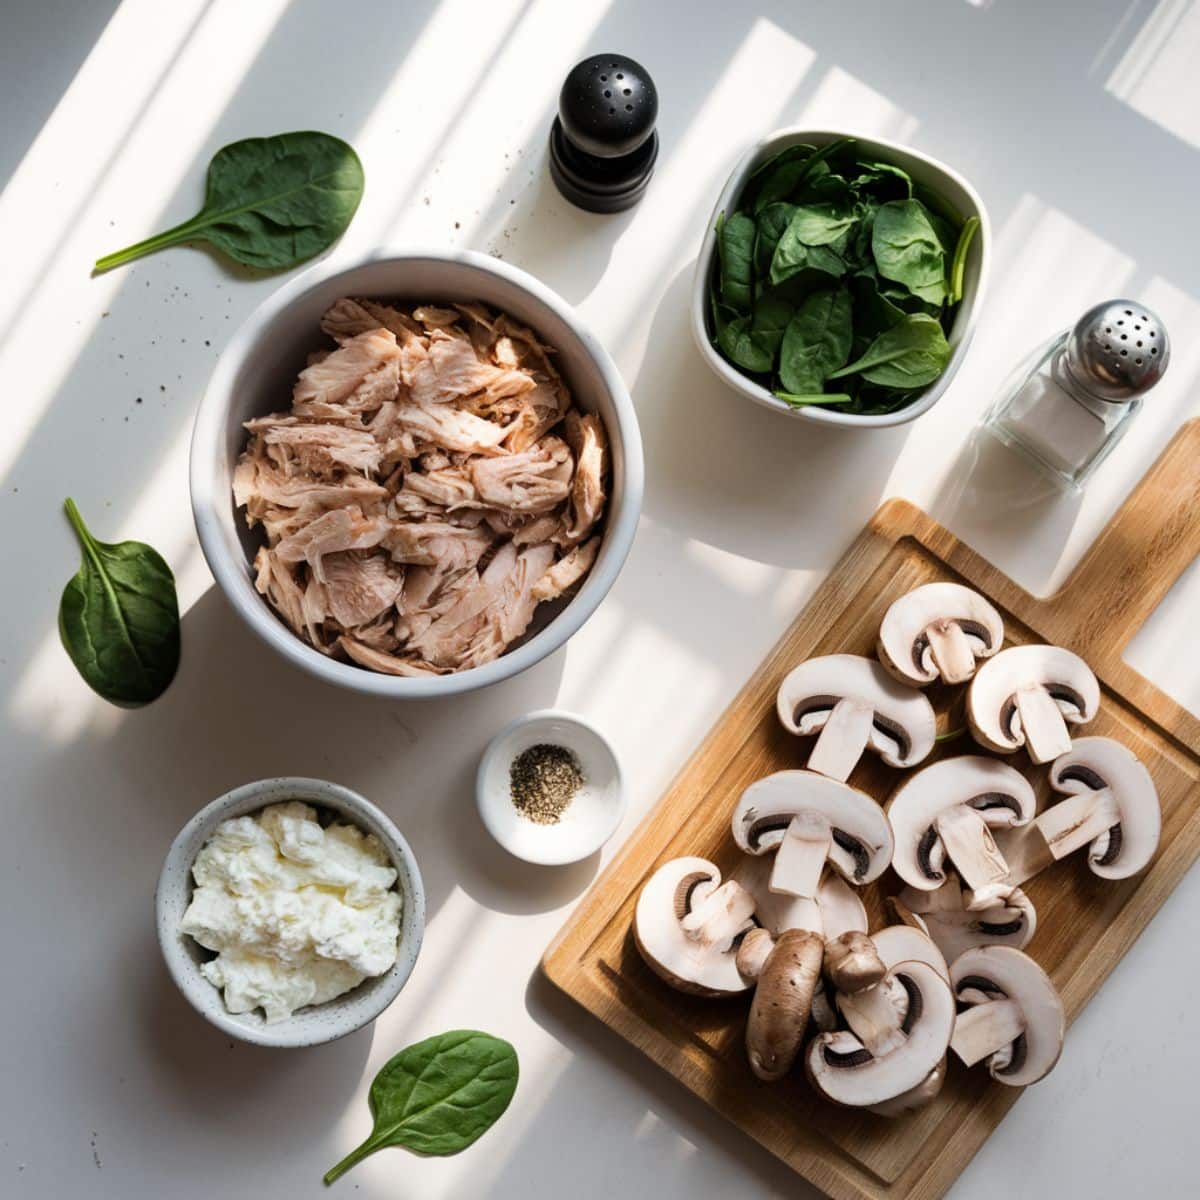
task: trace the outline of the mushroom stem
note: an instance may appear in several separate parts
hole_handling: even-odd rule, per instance
[[[847,779],[866,748],[871,732],[874,713],[871,706],[852,698],[846,698],[838,701],[833,707],[810,754],[807,765],[810,770],[843,782]]]
[[[1070,750],[1071,740],[1062,712],[1045,687],[1039,684],[1018,688],[1013,697],[1030,757],[1037,764],[1049,762]]]
[[[1050,855],[1057,861],[1085,846],[1120,822],[1120,811],[1115,797],[1110,788],[1100,790],[1079,792],[1068,796],[1042,813],[1032,824],[1044,839]]]
[[[975,669],[975,655],[970,641],[957,620],[941,618],[933,622],[924,631],[928,641],[930,654],[944,682],[948,684],[958,684],[966,681],[973,676]]]
[[[680,920],[680,926],[689,939],[711,945],[727,947],[754,913],[755,905],[753,897],[737,881],[729,880],[717,887]]]
[[[823,814],[805,810],[792,818],[776,852],[768,887],[771,892],[805,898],[815,898],[822,873],[832,840],[832,832],[829,820]]]
[[[747,1023],[746,1044],[749,1061],[754,1074],[765,1081],[779,1080],[790,1070],[800,1049],[810,1014],[813,996],[820,974],[824,941],[819,935],[799,930],[788,930],[781,935],[762,967]]]
[[[998,999],[975,1005],[957,1015],[950,1043],[950,1047],[965,1065],[970,1067],[1009,1045],[1025,1031],[1024,1020],[1019,1006],[1010,999]]]
[[[936,819],[935,827],[947,854],[965,883],[974,891],[1004,881],[1008,876],[1008,866],[997,847],[990,830],[981,814],[969,805],[961,804],[943,810]]]
[[[902,985],[888,977],[875,985],[850,995],[839,994],[838,1007],[851,1031],[875,1057],[880,1057],[899,1047],[907,1037],[902,1028],[908,997]]]
[[[756,927],[748,931],[737,950],[735,964],[739,973],[747,979],[758,979],[767,960],[775,945],[774,939],[766,928]]]

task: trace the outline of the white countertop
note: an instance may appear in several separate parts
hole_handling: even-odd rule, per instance
[[[516,713],[553,704],[581,710],[611,734],[625,765],[631,806],[608,860],[883,497],[908,496],[1026,586],[1042,592],[1062,578],[1183,419],[1198,412],[1200,7],[1187,0],[1016,0],[841,4],[514,0],[389,3],[7,0],[0,14],[0,381],[0,544],[6,549],[1,651],[0,927],[6,954],[0,1016],[0,1194],[12,1198],[321,1197],[320,1174],[368,1132],[366,1087],[398,1047],[449,1027],[478,1026],[511,1039],[521,1053],[522,1085],[504,1121],[462,1157],[442,1160],[380,1152],[337,1186],[365,1197],[706,1197],[810,1195],[784,1167],[535,977],[540,954],[602,863],[552,870],[523,867],[487,840],[473,809],[471,774],[487,737]],[[196,400],[230,331],[279,280],[245,280],[200,250],[178,248],[91,280],[93,258],[192,215],[210,154],[228,140],[296,128],[323,128],[352,140],[367,166],[367,197],[337,257],[388,244],[477,247],[531,270],[575,304],[615,355],[637,401],[648,461],[644,519],[628,566],[601,610],[567,648],[514,682],[446,704],[389,706],[326,689],[287,666],[245,630],[211,583],[187,507],[186,449]],[[995,269],[976,344],[941,405],[917,425],[873,434],[830,434],[755,408],[722,389],[693,351],[685,313],[694,257],[715,191],[751,137],[794,122],[846,125],[912,141],[970,176],[992,212]],[[326,776],[381,803],[408,836],[424,871],[431,920],[411,985],[374,1028],[320,1049],[276,1053],[233,1044],[198,1019],[175,992],[160,961],[151,920],[154,882],[170,838],[197,808],[234,784],[277,773]],[[1025,1095],[955,1186],[954,1197],[1184,1195],[1193,1185],[1200,873],[1190,874],[1074,1027],[1056,1073]],[[975,444],[971,429],[1008,370],[1032,345],[1102,298],[1126,292],[1158,310],[1176,340],[1171,371],[1081,503],[1037,495],[1015,461]],[[79,558],[59,505],[70,493],[100,538],[150,540],[180,579],[185,661],[167,696],[141,712],[112,709],[85,689],[57,642],[56,603]],[[579,213],[558,197],[545,172],[545,138],[562,75],[587,52],[613,48],[643,61],[660,87],[662,151],[653,185],[635,212],[608,218]],[[1130,661],[1195,711],[1200,704],[1194,570],[1131,644]]]

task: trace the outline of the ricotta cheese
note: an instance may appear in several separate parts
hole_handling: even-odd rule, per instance
[[[269,806],[259,813],[224,821],[200,852],[192,868],[195,887],[180,929],[217,955],[199,969],[219,989],[230,1012],[241,1013],[261,1007],[269,1024],[284,1020],[299,1008],[332,1000],[370,977],[384,974],[396,961],[402,898],[395,889],[397,875],[378,839],[347,823],[322,827],[312,806],[294,801]]]

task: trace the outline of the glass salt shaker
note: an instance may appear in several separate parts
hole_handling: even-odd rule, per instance
[[[1169,340],[1164,325],[1152,311],[1135,301],[1117,299],[1088,309],[1072,329],[1062,332],[1037,349],[1014,375],[1015,384],[1009,385],[984,416],[983,426],[1065,489],[1079,490],[1114,448],[1141,407],[1144,394],[1158,382],[1169,363]]]

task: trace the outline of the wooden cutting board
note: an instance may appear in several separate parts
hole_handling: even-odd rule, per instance
[[[655,808],[586,896],[544,956],[543,969],[550,980],[817,1187],[838,1199],[941,1197],[1021,1093],[953,1061],[941,1097],[919,1113],[893,1121],[827,1104],[808,1087],[801,1072],[773,1086],[752,1077],[741,1043],[750,999],[702,1000],[672,991],[645,967],[630,936],[634,903],[644,881],[665,860],[690,853],[710,858],[727,872],[739,857],[730,834],[730,816],[737,797],[750,782],[778,769],[803,765],[811,742],[787,736],[774,717],[775,691],[786,672],[807,657],[838,652],[872,655],[879,623],[890,602],[923,582],[954,579],[978,589],[1002,611],[1010,643],[1053,642],[1075,650],[1091,664],[1102,685],[1101,711],[1085,732],[1113,736],[1131,748],[1152,771],[1163,807],[1163,836],[1158,855],[1144,875],[1114,884],[1094,877],[1079,856],[1061,862],[1026,886],[1039,918],[1029,950],[1061,990],[1069,1022],[1082,1010],[1200,852],[1200,721],[1121,661],[1122,650],[1200,549],[1200,420],[1184,426],[1057,594],[1044,599],[1030,595],[913,505],[895,499],[884,504],[703,742]],[[883,801],[902,777],[869,754],[850,782]],[[888,923],[883,899],[901,886],[891,873],[864,890],[873,928]],[[943,730],[961,725],[961,689],[930,691]],[[941,745],[938,756],[976,751],[968,736]],[[1031,769],[1044,803],[1046,768]],[[1028,769],[1024,752],[1013,761]]]

